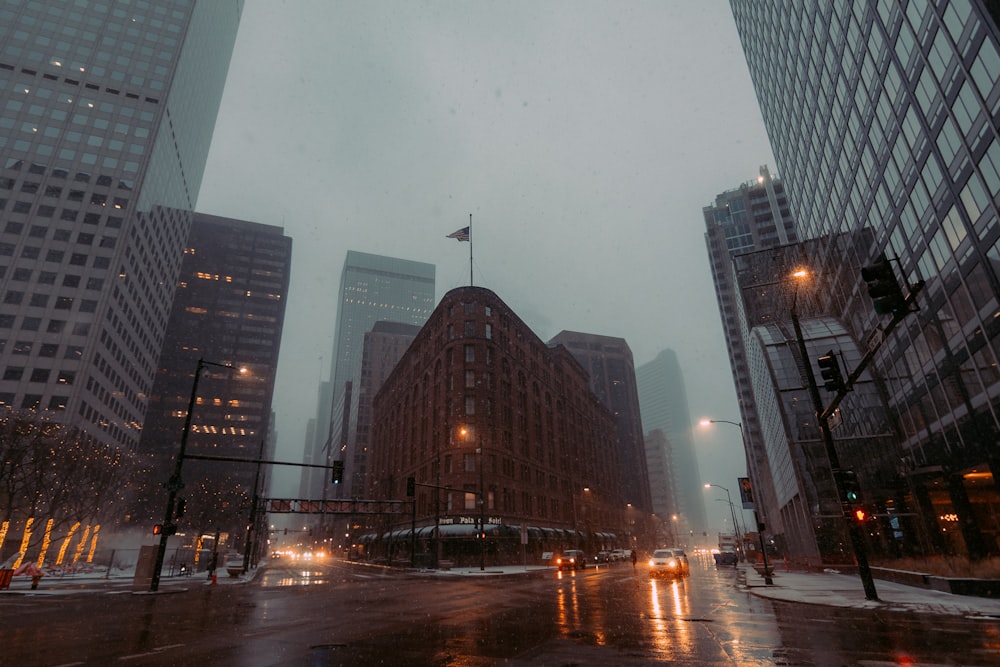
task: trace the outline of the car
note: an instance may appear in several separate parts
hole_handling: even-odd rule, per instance
[[[683,564],[679,557],[675,554],[673,549],[664,548],[662,549],[656,549],[648,562],[650,577],[654,578],[665,577],[675,578],[684,576]]]
[[[583,551],[574,549],[564,550],[560,556],[556,560],[557,567],[559,571],[567,570],[586,569],[586,557]]]
[[[611,560],[611,553],[608,551],[600,551],[595,555],[594,559],[596,563],[609,563]]]
[[[688,558],[685,551],[683,549],[675,548],[670,549],[681,564],[681,570],[683,575],[688,575],[690,572],[690,567]]]
[[[615,549],[611,551],[611,561],[618,561],[625,560],[626,556],[624,549]]]

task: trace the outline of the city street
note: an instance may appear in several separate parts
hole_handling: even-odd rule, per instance
[[[136,665],[217,664],[255,666],[298,665],[636,665],[658,663],[701,665],[792,665],[923,664],[1000,665],[1000,632],[995,619],[863,609],[848,609],[770,600],[751,594],[739,583],[741,569],[717,568],[706,560],[692,558],[690,578],[650,580],[644,568],[626,563],[566,573],[544,570],[505,576],[455,576],[390,570],[339,561],[315,562],[272,561],[250,583],[209,585],[201,576],[167,579],[159,594],[133,594],[123,585],[52,595],[0,595],[4,640],[3,663],[33,666],[131,664]]]

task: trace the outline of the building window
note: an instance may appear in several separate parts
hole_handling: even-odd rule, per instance
[[[467,370],[465,373],[465,388],[475,388],[476,384],[475,371],[471,370]]]
[[[49,403],[48,408],[50,410],[61,410],[65,409],[68,401],[68,396],[52,396]]]
[[[48,381],[50,373],[50,369],[38,368],[33,369],[30,379],[31,382],[43,383]]]
[[[486,323],[485,326],[485,338],[488,340],[492,340],[492,326],[490,323]]]
[[[26,394],[23,399],[21,406],[22,409],[34,410],[39,408],[42,397],[42,395]]]
[[[464,323],[464,337],[473,337],[475,334],[475,320],[466,320]]]
[[[465,398],[465,415],[475,415],[475,397],[468,394]]]
[[[470,344],[471,345],[465,345],[465,362],[475,362],[475,346]]]
[[[16,381],[21,379],[23,375],[24,369],[23,367],[15,367],[9,366],[4,370],[3,380],[8,381]]]

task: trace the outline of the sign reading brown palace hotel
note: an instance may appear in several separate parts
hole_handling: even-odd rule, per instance
[[[547,347],[492,290],[463,286],[446,294],[374,399],[369,482],[374,499],[406,498],[408,477],[415,478],[415,550],[464,563],[477,562],[480,546],[476,536],[481,513],[485,519],[487,563],[521,563],[523,534],[529,559],[565,548],[582,548],[592,553],[624,541],[625,510],[620,482],[614,416],[592,394],[586,372],[562,346]],[[369,545],[376,552],[392,549],[392,557],[405,557],[410,547],[410,525],[401,525],[378,526],[381,542],[395,535],[398,543]],[[486,502],[480,510],[480,493]]]

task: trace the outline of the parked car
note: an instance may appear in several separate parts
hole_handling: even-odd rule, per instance
[[[658,549],[653,552],[652,556],[648,562],[650,577],[680,577],[684,575],[683,566],[682,562],[675,554],[673,549]]]
[[[556,560],[557,567],[560,571],[565,570],[586,569],[586,557],[583,551],[574,549],[563,550],[561,555]]]
[[[625,560],[626,557],[624,549],[615,549],[611,551],[611,561],[618,561]]]
[[[600,551],[595,555],[594,559],[596,563],[609,563],[611,560],[611,553],[608,551]]]
[[[738,561],[738,557],[735,550],[724,549],[717,552],[713,552],[714,559],[717,566],[724,565],[736,565]]]

